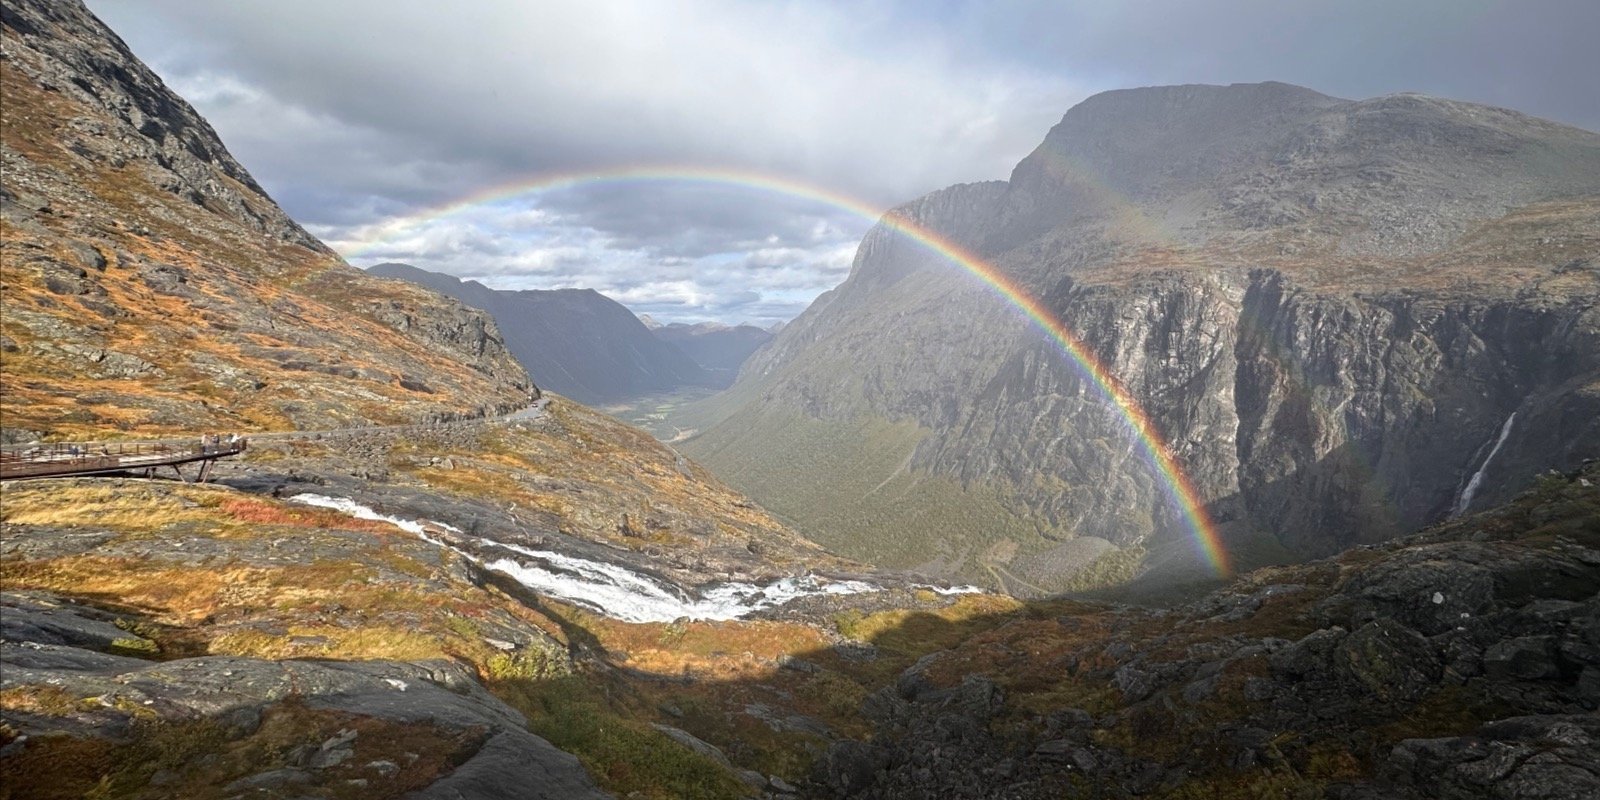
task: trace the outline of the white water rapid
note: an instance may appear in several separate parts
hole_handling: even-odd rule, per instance
[[[457,528],[432,520],[411,520],[383,514],[349,499],[306,493],[290,498],[291,502],[335,510],[360,519],[388,522],[431,543],[448,548],[489,569],[504,573],[535,592],[570,602],[614,618],[631,622],[669,622],[677,619],[730,620],[808,596],[856,594],[883,590],[880,586],[856,580],[831,580],[811,575],[785,578],[765,584],[733,582],[710,585],[693,593],[622,566],[465,535]],[[489,551],[504,551],[507,555],[496,558],[479,557],[427,534],[428,526],[448,530]],[[920,586],[946,595],[979,592],[975,586],[946,587]]]

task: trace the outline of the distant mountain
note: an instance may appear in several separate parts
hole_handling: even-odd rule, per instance
[[[712,322],[695,324],[675,323],[657,326],[652,330],[657,337],[676,346],[713,375],[720,389],[731,385],[744,361],[774,337],[772,332],[747,324],[732,326]]]
[[[499,291],[477,283],[399,263],[384,263],[369,268],[369,274],[404,280],[433,290],[490,313],[496,320],[511,352],[541,387],[589,404],[616,402],[655,392],[671,391],[682,387],[715,385],[716,378],[671,344],[657,338],[630,310],[594,290],[580,289]]]
[[[1320,556],[1504,500],[1546,469],[1567,469],[1600,452],[1600,135],[1502,109],[1410,94],[1351,101],[1280,83],[1223,86],[1174,86],[1104,92],[1072,108],[1006,181],[950,186],[893,211],[964,246],[1039,301],[1129,393],[1190,479],[1241,563]],[[1144,565],[1197,566],[1187,527],[1123,418],[1064,351],[981,283],[937,255],[880,225],[865,235],[847,281],[819,298],[748,363],[729,392],[683,411],[683,423],[703,431],[681,448],[829,547],[882,565],[921,566],[1023,593],[1051,592],[1124,576]]]

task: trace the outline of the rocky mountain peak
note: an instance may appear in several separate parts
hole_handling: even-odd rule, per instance
[[[492,319],[430,292],[366,278],[290,219],[227,151],[216,132],[79,2],[6,1],[1,7],[5,120],[0,150],[5,176],[0,208],[7,234],[0,246],[5,271],[3,337],[8,385],[3,403],[8,441],[45,435],[102,437],[111,433],[338,426],[371,421],[397,422],[510,409],[526,405],[533,387],[506,350]]]
[[[1164,182],[1178,180],[1199,184],[1214,179],[1221,171],[1234,168],[1241,156],[1248,158],[1267,142],[1308,118],[1348,102],[1283,82],[1224,86],[1188,85],[1113,90],[1094,95],[1069,110],[1033,153],[1016,166],[1010,182],[1019,187],[1072,177],[1098,181],[1130,197],[1149,195]]]
[[[119,167],[134,162],[150,172],[161,189],[269,237],[330,255],[332,251],[304,230],[273,203],[247,170],[231,156],[212,127],[189,103],[168,88],[162,79],[138,60],[123,41],[76,0],[56,3],[8,2],[3,8],[3,23],[14,38],[6,54],[13,68],[32,79],[45,91],[85,107],[86,112],[58,131],[61,145],[87,160]],[[106,137],[107,128],[135,132],[136,136]]]
[[[1012,174],[1009,194],[989,234],[990,249],[1008,248],[1060,225],[1108,224],[1118,227],[1117,235],[1165,244],[1195,245],[1218,239],[1294,239],[1296,248],[1392,254],[1437,248],[1460,236],[1472,222],[1528,204],[1588,194],[1600,179],[1600,135],[1501,109],[1407,93],[1351,102],[1280,82],[1223,86],[1174,86],[1119,90],[1095,95],[1071,109]],[[1128,226],[1128,216],[1138,217],[1142,225]]]
[[[1292,559],[1398,533],[1492,500],[1463,492],[1476,475],[1514,489],[1545,468],[1570,468],[1596,449],[1600,286],[1600,135],[1505,110],[1411,94],[1348,101],[1284,84],[1155,87],[1098,94],[1070,110],[1005,182],[961,185],[929,194],[895,211],[965,246],[1029,293],[1129,390],[1244,550]],[[881,225],[864,237],[848,281],[818,299],[745,367],[727,402],[707,405],[699,436],[681,445],[824,543],[865,559],[938,568],[1015,592],[1056,591],[1190,558],[1154,475],[1139,463],[1126,426],[1062,350],[957,265]],[[951,510],[935,524],[923,510],[938,503]],[[885,540],[883,531],[935,531]],[[1489,459],[1500,431],[1510,430],[1501,450]]]

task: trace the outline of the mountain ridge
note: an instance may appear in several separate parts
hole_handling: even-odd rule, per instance
[[[773,338],[773,332],[747,323],[732,325],[714,322],[703,322],[698,324],[673,323],[656,327],[652,331],[657,337],[674,345],[711,374],[716,388],[725,388],[732,384],[743,365],[750,357]]]

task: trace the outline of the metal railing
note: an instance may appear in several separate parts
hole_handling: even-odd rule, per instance
[[[151,468],[214,459],[239,454],[247,448],[247,440],[238,438],[230,440],[198,440],[187,442],[119,442],[43,443],[0,448],[0,479],[99,473]]]

